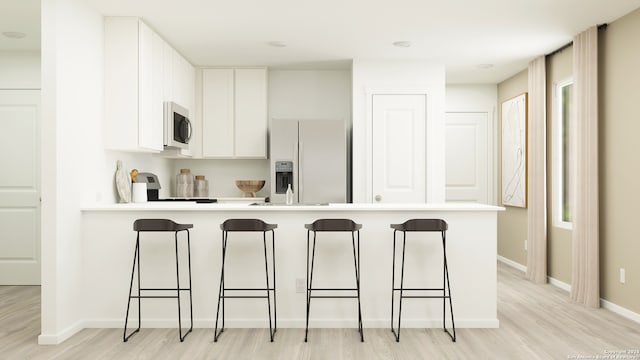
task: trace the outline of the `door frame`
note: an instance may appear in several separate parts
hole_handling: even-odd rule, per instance
[[[366,139],[365,145],[367,151],[365,165],[366,182],[365,189],[366,200],[371,203],[374,203],[373,184],[373,95],[425,95],[425,114],[426,118],[425,127],[425,162],[425,203],[434,202],[432,194],[430,194],[429,189],[430,182],[427,170],[432,164],[428,147],[429,134],[433,133],[433,129],[432,118],[429,91],[425,88],[366,88],[365,93],[366,100],[365,123],[366,127],[365,131]]]

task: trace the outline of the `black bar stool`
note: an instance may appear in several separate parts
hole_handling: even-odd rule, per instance
[[[364,342],[360,297],[360,239],[359,230],[363,227],[349,219],[319,219],[310,224],[306,224],[307,234],[307,283],[306,324],[305,337],[304,341],[307,342],[309,326],[309,318],[311,298],[358,298],[358,329],[360,334],[361,342]],[[354,263],[356,282],[356,288],[312,288],[313,272],[313,268],[315,256],[316,236],[316,232],[351,232],[354,259]],[[356,291],[357,296],[312,296],[312,291]],[[311,262],[311,266],[309,269],[309,246],[310,232],[314,232],[313,239]],[[355,233],[357,233],[357,246],[355,239]]]
[[[185,337],[192,331],[193,327],[191,280],[190,241],[189,229],[193,228],[193,224],[179,224],[167,219],[136,219],[133,225],[133,230],[137,232],[136,245],[134,255],[129,294],[123,337],[123,341],[127,342],[129,338],[139,331],[141,326],[141,299],[146,298],[176,298],[178,305],[178,314],[179,336],[181,342],[183,342]],[[140,232],[174,232],[175,244],[176,276],[176,288],[142,288],[141,284],[140,257]],[[180,281],[178,255],[178,233],[185,230],[187,234],[188,266],[189,282],[189,288],[181,288]],[[189,304],[191,325],[186,333],[182,334],[181,317],[181,306],[180,291],[189,291]],[[138,299],[138,328],[127,336],[127,325],[131,299]],[[167,296],[149,295],[141,295],[142,291],[146,292],[159,291],[176,291],[176,295]],[[134,278],[136,268],[137,266],[137,278],[138,288],[137,295],[132,295]]]
[[[222,266],[220,280],[218,301],[214,335],[214,342],[217,342],[218,338],[224,330],[224,321],[225,317],[224,306],[224,298],[267,298],[269,321],[270,341],[273,342],[275,334],[277,330],[275,265],[275,245],[274,230],[278,226],[275,224],[268,224],[261,220],[257,219],[229,219],[220,225],[223,237],[222,244]],[[265,264],[266,288],[227,288],[224,286],[225,268],[225,260],[226,256],[228,232],[263,232],[263,237]],[[266,232],[272,232],[272,258],[273,280],[273,287],[271,288],[269,284],[269,276],[267,250]],[[225,294],[226,290],[231,291],[252,291],[261,290],[266,291],[266,296],[235,296]],[[218,333],[218,320],[222,304],[222,323],[221,329]],[[271,301],[270,292],[273,291],[273,326],[272,328],[271,305]]]
[[[453,313],[446,252],[446,233],[448,226],[444,220],[440,219],[412,219],[400,224],[391,224],[391,228],[394,229],[393,260],[392,291],[391,330],[399,343],[400,335],[402,300],[405,298],[443,298],[443,329],[451,338],[454,343],[456,341],[455,326]],[[443,288],[404,288],[404,265],[406,241],[406,232],[441,232],[443,252]],[[396,232],[403,232],[403,240],[402,259],[400,288],[395,288],[395,264]],[[400,292],[398,319],[398,330],[396,334],[394,327],[394,296],[396,291]],[[442,295],[426,296],[413,296],[403,295],[407,291],[442,291]],[[446,299],[448,299],[450,309],[453,334],[447,330],[445,321],[446,317]]]

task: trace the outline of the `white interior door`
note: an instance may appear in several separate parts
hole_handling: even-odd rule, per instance
[[[373,127],[372,125],[373,149],[372,178],[373,202],[398,203],[424,203],[426,190],[425,177],[426,166],[425,159],[425,151],[426,95],[399,95],[373,95],[372,101]]]
[[[0,228],[2,232],[0,239],[0,285],[40,285],[40,207],[39,148],[40,90],[0,90],[0,168],[2,172],[0,179]]]
[[[446,113],[445,125],[446,129],[446,158],[445,162],[446,186],[445,190],[446,201],[489,203],[489,168],[491,163],[489,157],[489,114],[485,112],[473,112],[455,113]]]

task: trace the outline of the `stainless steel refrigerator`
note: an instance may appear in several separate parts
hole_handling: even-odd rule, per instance
[[[348,188],[347,175],[347,143],[345,123],[339,120],[301,120],[273,119],[270,129],[271,201],[275,203],[285,203],[285,196],[289,183],[293,191],[293,204],[303,204],[346,203]]]

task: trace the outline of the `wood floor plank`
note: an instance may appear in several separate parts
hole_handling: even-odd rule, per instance
[[[640,350],[640,325],[604,309],[590,309],[571,302],[566,292],[550,285],[536,285],[523,279],[524,273],[499,263],[498,268],[498,303],[499,329],[457,329],[457,342],[453,343],[442,329],[402,329],[401,342],[397,344],[390,330],[365,328],[365,343],[360,343],[357,329],[310,329],[308,343],[304,343],[304,329],[278,329],[274,343],[269,342],[268,329],[227,329],[215,344],[212,329],[196,329],[181,344],[178,339],[177,329],[144,329],[128,342],[122,343],[122,329],[85,329],[58,346],[39,346],[36,341],[40,331],[40,288],[31,286],[0,286],[0,359],[236,359],[294,359],[298,360],[335,359],[341,360],[357,359],[564,359],[578,355],[595,358],[606,355],[608,351]],[[639,353],[626,359],[640,359]]]

